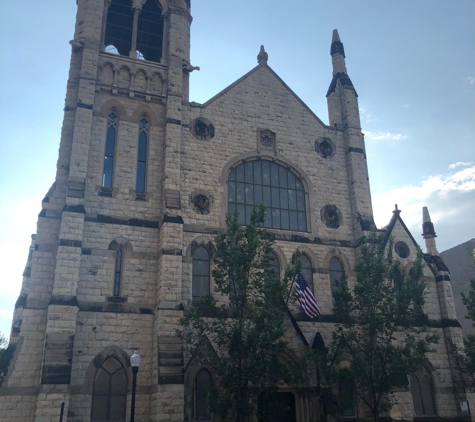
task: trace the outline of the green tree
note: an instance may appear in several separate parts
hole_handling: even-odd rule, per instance
[[[461,371],[465,376],[468,382],[473,385],[475,384],[475,335],[471,334],[463,337],[464,351],[459,350],[452,344],[454,351],[457,355],[457,360]],[[474,327],[475,327],[475,279],[470,279],[470,289],[467,297],[464,293],[461,293],[463,303],[467,309],[467,314],[465,318],[471,320]],[[472,252],[472,257],[475,264],[475,248]]]
[[[235,214],[228,214],[226,219],[227,231],[216,236],[216,254],[214,261],[213,277],[215,285],[214,294],[203,299],[198,306],[193,307],[181,320],[181,328],[177,333],[183,340],[186,352],[212,371],[217,381],[209,393],[210,412],[223,418],[235,413],[237,422],[241,422],[249,415],[255,412],[258,396],[271,393],[284,383],[292,385],[298,382],[303,371],[299,370],[294,353],[285,339],[287,303],[291,295],[292,283],[298,269],[288,267],[283,278],[269,267],[274,236],[263,227],[265,209],[262,205],[257,211],[253,211],[248,226],[241,227]]]
[[[7,338],[0,332],[0,387],[3,381],[3,380],[6,375],[8,367],[13,355],[15,348],[14,344],[8,344]]]
[[[420,251],[411,271],[407,275],[398,262],[393,261],[391,239],[386,246],[385,237],[374,230],[361,246],[361,255],[355,266],[356,282],[354,289],[350,290],[345,277],[340,281],[335,295],[336,303],[336,311],[339,321],[336,325],[329,348],[317,356],[328,384],[339,387],[340,395],[340,411],[345,412],[354,408],[354,395],[370,409],[374,421],[378,421],[382,413],[389,411],[393,404],[394,392],[397,388],[407,386],[409,375],[415,372],[438,339],[438,335],[428,333],[427,327],[415,326],[415,321],[423,321],[422,308],[424,301],[425,283],[422,279],[423,273],[422,253]]]

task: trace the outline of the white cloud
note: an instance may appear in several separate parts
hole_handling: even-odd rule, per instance
[[[367,139],[374,140],[402,140],[407,138],[407,135],[404,135],[399,133],[381,132],[377,132],[365,131],[364,133]]]
[[[469,83],[470,84],[474,84],[475,82],[475,77],[471,77],[471,76],[467,78],[467,80]]]
[[[373,205],[375,221],[378,227],[387,225],[392,215],[395,202],[402,211],[401,216],[418,241],[423,241],[419,235],[421,229],[422,221],[422,206],[428,206],[433,223],[437,223],[435,228],[438,235],[438,243],[440,251],[456,245],[475,237],[475,220],[473,216],[473,205],[475,201],[475,165],[448,174],[430,176],[417,185],[409,185],[390,190],[373,196]]]
[[[449,169],[455,169],[455,168],[463,166],[464,167],[468,166],[472,164],[471,162],[457,162],[449,165]]]
[[[402,107],[406,108],[410,108],[412,104],[408,103],[402,105],[404,106]]]

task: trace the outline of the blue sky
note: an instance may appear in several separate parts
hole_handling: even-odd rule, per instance
[[[234,2],[221,0],[192,0],[192,64],[201,67],[201,71],[192,73],[190,101],[204,102],[255,66],[260,45],[264,44],[269,56],[269,64],[324,122],[328,122],[325,94],[331,80],[331,59],[329,53],[332,30],[337,27],[345,47],[347,69],[359,96],[363,131],[365,135],[375,218],[378,226],[387,225],[396,201],[415,238],[420,242],[422,206],[428,206],[435,225],[439,252],[475,237],[475,97],[475,0],[302,0],[298,2],[259,0]],[[0,332],[9,333],[12,310],[19,291],[31,233],[35,232],[42,199],[54,180],[70,55],[69,40],[73,39],[76,5],[75,0],[23,0],[21,8],[14,2],[7,2],[2,9],[7,18],[0,28],[2,43],[1,69],[0,134]]]

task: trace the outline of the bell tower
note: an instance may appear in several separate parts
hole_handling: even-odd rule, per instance
[[[28,274],[17,302],[14,319],[21,328],[12,334],[12,342],[17,344],[17,353],[2,387],[25,389],[17,393],[25,397],[22,415],[17,420],[51,422],[59,420],[61,413],[73,420],[81,412],[99,420],[104,409],[93,401],[80,411],[80,390],[86,388],[88,394],[94,394],[98,367],[110,357],[132,377],[128,358],[136,347],[143,358],[137,393],[137,407],[143,406],[154,420],[166,420],[182,420],[183,404],[178,404],[169,409],[162,403],[168,395],[183,396],[183,350],[174,334],[182,314],[181,259],[182,237],[180,185],[180,163],[183,111],[188,103],[189,75],[195,68],[190,63],[190,0],[77,0],[77,13],[64,111],[64,116],[55,181],[43,201],[33,242]],[[105,333],[113,326],[122,327],[113,339]],[[97,269],[107,262],[109,276]],[[81,361],[86,355],[91,364],[82,366]],[[89,379],[89,386],[78,388],[85,380]],[[3,412],[7,421],[16,419]]]

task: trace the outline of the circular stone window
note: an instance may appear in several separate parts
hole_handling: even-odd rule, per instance
[[[409,255],[410,251],[409,247],[406,243],[402,241],[399,241],[395,243],[394,248],[397,255],[401,258],[407,258]]]
[[[318,154],[323,158],[328,158],[334,155],[335,149],[333,142],[328,138],[318,138],[315,142],[315,149]]]
[[[334,205],[327,205],[321,209],[321,218],[322,220],[328,228],[333,228],[335,229],[339,227],[341,223],[341,218],[342,218],[340,210]]]

